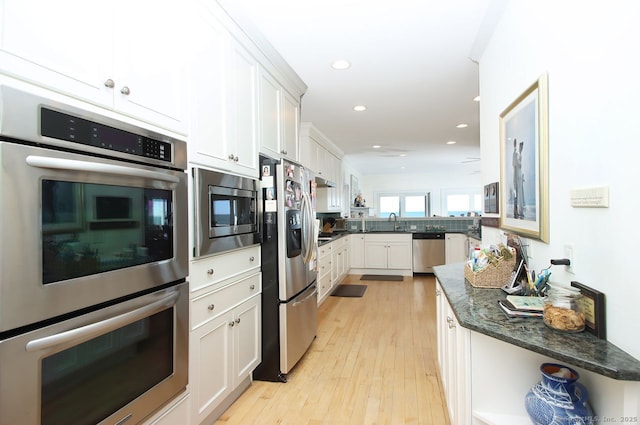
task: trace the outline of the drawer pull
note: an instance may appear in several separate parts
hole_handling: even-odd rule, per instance
[[[212,269],[208,269],[207,272],[208,275],[210,276],[214,274],[214,270]]]
[[[255,260],[254,256],[251,256],[250,258],[250,262],[253,262]]]
[[[214,304],[209,304],[207,308],[211,311],[214,310],[215,307]]]
[[[252,284],[250,287],[250,290],[254,290],[255,289],[255,285]]]

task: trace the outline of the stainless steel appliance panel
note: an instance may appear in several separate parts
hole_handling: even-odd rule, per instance
[[[445,233],[415,233],[413,236],[413,273],[432,273],[434,266],[445,264]]]
[[[49,425],[77,424],[82,425],[132,423],[138,423],[186,389],[188,378],[188,283],[182,283],[96,311],[0,341],[0,363],[3,367],[0,377],[0,424]]]
[[[286,374],[291,370],[307,350],[316,336],[318,323],[317,310],[317,287],[315,283],[289,302],[280,305],[280,337],[281,362],[280,366],[282,373]]]
[[[309,286],[316,278],[316,272],[313,266],[315,243],[314,225],[315,215],[313,208],[313,201],[309,195],[310,189],[306,180],[309,176],[302,166],[284,160],[281,165],[277,167],[277,181],[281,182],[278,186],[278,202],[282,212],[279,216],[279,228],[285,233],[280,239],[279,251],[281,264],[284,270],[281,275],[279,296],[281,300],[285,301],[290,299]]]
[[[0,332],[27,325],[185,278],[188,273],[187,192],[187,176],[185,172],[141,165],[126,164],[120,161],[0,141],[0,206],[3,211],[0,220]],[[99,219],[96,199],[102,195],[112,196],[120,206],[101,214],[120,216],[123,212],[122,199],[128,199],[137,204],[130,218]],[[161,224],[153,224],[146,213],[135,211],[155,208],[154,201],[146,195],[159,190],[171,199],[172,210],[162,210]],[[51,182],[71,189],[54,200],[49,199],[46,186]],[[154,253],[155,239],[164,245]],[[56,217],[48,217],[51,205]],[[160,199],[161,210],[168,199]],[[119,243],[117,253],[109,249]]]
[[[197,167],[194,171],[195,246],[194,257],[200,257],[252,245],[259,243],[260,237],[259,209],[260,195],[257,179],[253,179],[204,169]]]

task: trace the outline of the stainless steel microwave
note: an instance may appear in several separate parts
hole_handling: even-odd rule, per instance
[[[258,215],[258,201],[259,191],[258,180],[199,168],[195,168],[194,173],[194,180],[195,194],[194,198],[196,235],[195,240],[194,257],[200,257],[256,244],[260,242]]]

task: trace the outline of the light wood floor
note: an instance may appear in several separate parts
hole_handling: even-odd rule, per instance
[[[280,424],[297,425],[346,425],[419,424],[449,425],[437,369],[437,356],[435,322],[435,279],[431,276],[405,277],[403,282],[360,281],[358,276],[348,276],[342,284],[366,284],[368,288],[362,298],[328,297],[320,307],[318,336],[304,357],[288,376],[288,383],[255,382],[217,421],[216,425]]]

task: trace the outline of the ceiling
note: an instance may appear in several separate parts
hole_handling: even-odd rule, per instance
[[[347,0],[233,0],[309,87],[302,100],[301,119],[312,123],[344,152],[350,164],[361,174],[387,174],[432,172],[479,173],[479,103],[473,99],[478,95],[478,64],[471,59],[487,29],[491,0],[399,0],[393,1]],[[331,63],[337,59],[347,59],[352,66],[345,70],[332,70]],[[353,111],[354,105],[367,105],[364,112]],[[467,128],[457,128],[457,124],[467,124]]]

